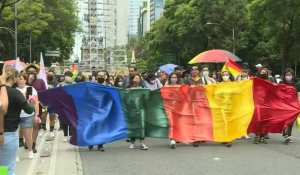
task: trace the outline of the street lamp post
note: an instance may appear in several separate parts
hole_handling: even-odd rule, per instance
[[[234,26],[232,29],[227,26],[223,25],[222,25],[219,23],[212,23],[209,22],[205,24],[208,25],[218,25],[225,28],[230,31],[232,32],[232,51],[234,55],[235,53],[235,31]]]
[[[17,51],[18,47],[17,45],[18,38],[17,25],[18,25],[17,18],[17,4],[16,2],[14,6],[15,10],[15,60],[18,56],[18,49]]]

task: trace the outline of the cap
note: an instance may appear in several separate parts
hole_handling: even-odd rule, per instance
[[[256,66],[255,64],[255,67],[260,68],[263,66],[261,64],[257,64]]]

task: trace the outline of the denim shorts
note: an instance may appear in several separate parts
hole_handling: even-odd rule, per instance
[[[23,128],[33,128],[34,116],[33,114],[32,116],[26,117],[21,117],[20,120],[20,127]]]
[[[8,167],[8,175],[14,175],[16,164],[16,160],[17,152],[19,144],[18,133],[17,131],[13,132],[4,132],[4,144],[0,145],[0,166],[3,166]]]

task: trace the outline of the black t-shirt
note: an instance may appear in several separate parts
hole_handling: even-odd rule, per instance
[[[10,87],[7,87],[8,99],[9,103],[7,112],[5,116],[4,117],[4,132],[12,132],[17,131],[20,120],[20,114],[23,107],[26,103],[27,102],[25,98],[22,93],[18,90]]]

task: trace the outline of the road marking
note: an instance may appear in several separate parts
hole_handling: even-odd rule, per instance
[[[53,175],[55,174],[56,162],[57,154],[58,146],[58,142],[60,139],[59,140],[61,133],[60,135],[57,131],[55,134],[56,134],[54,143],[53,144],[51,157],[50,164],[48,171],[48,175]]]
[[[38,152],[36,153],[34,153],[34,160],[33,158],[30,164],[29,168],[27,172],[27,175],[33,175],[34,173],[35,168],[37,164],[37,162],[40,156],[39,155],[41,151],[43,146],[44,146],[45,140],[45,138],[47,134],[48,133],[44,133],[42,137],[41,139],[40,137],[40,143],[37,148]],[[40,130],[39,132],[41,132]],[[42,132],[44,132],[43,130]]]

